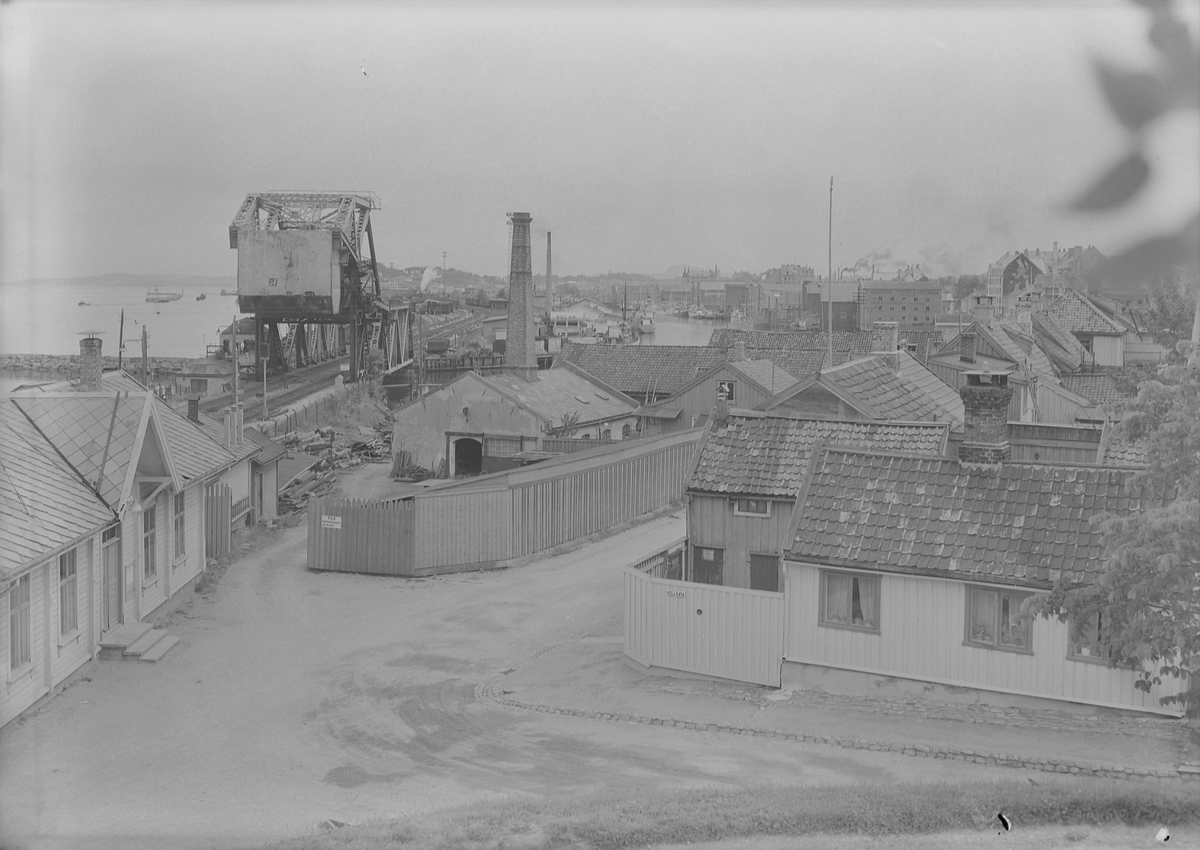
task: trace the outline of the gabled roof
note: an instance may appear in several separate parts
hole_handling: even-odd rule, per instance
[[[287,450],[256,428],[246,427],[243,431],[244,440],[261,448],[261,452],[253,459],[259,464],[267,464],[287,454]]]
[[[588,345],[566,342],[555,362],[571,363],[623,393],[647,394],[651,389],[658,396],[675,394],[698,374],[714,367],[725,360],[724,351],[706,346],[632,345],[608,346]]]
[[[997,334],[1003,341],[1007,350],[1014,354],[1027,370],[1035,375],[1057,377],[1060,373],[1051,359],[1032,337],[1011,323],[1001,323]]]
[[[1048,314],[1035,312],[1032,316],[1032,321],[1035,337],[1039,345],[1063,373],[1075,372],[1084,360],[1085,353],[1080,342]]]
[[[1075,290],[1068,290],[1065,294],[1054,301],[1043,311],[1065,329],[1074,334],[1124,335],[1126,331],[1124,326],[1113,319],[1093,304],[1087,297]]]
[[[242,445],[228,446],[226,441],[224,421],[200,412],[198,423],[185,416],[184,417],[188,424],[196,426],[208,436],[211,441],[224,448],[238,460],[258,453],[262,447],[258,442],[243,440]]]
[[[0,517],[0,578],[7,578],[85,535],[104,527],[115,520],[114,513],[81,481],[79,477],[51,448],[8,396],[0,400]]]
[[[938,423],[844,422],[740,411],[729,415],[723,424],[713,423],[700,448],[688,484],[690,490],[714,493],[793,497],[801,487],[812,447],[819,441],[843,445],[867,446],[936,455],[945,450],[950,426]]]
[[[789,535],[792,541],[786,558],[823,564],[1046,588],[1064,571],[1076,579],[1101,572],[1104,548],[1099,531],[1089,523],[1094,515],[1107,511],[1122,513],[1140,510],[1155,500],[1133,476],[1132,471],[1088,466],[1058,466],[1014,463],[991,467],[964,466],[953,458],[905,456],[827,446],[813,465],[813,476],[797,500]]]
[[[935,404],[949,415],[949,420],[955,430],[961,429],[965,416],[965,410],[961,396],[956,390],[940,378],[914,356],[901,350],[900,371],[902,376]]]
[[[1114,404],[1133,397],[1133,393],[1121,390],[1113,380],[1111,375],[1103,373],[1079,373],[1064,375],[1059,379],[1064,387],[1098,405]]]
[[[773,361],[766,359],[749,359],[728,363],[729,367],[745,376],[771,395],[777,393],[797,383],[798,378],[777,365]]]
[[[561,422],[566,416],[578,413],[580,424],[591,423],[632,415],[638,405],[631,398],[567,363],[537,373],[537,381],[527,381],[515,374],[503,373],[477,378],[516,404],[532,412],[536,417],[549,424]]]

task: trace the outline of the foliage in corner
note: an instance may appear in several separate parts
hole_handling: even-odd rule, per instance
[[[574,411],[564,415],[560,424],[552,427],[547,432],[548,436],[561,437],[572,437],[577,433],[581,416],[579,411]]]

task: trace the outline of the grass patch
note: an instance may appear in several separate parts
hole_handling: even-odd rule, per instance
[[[996,828],[998,812],[1027,828],[1038,826],[1179,825],[1200,822],[1200,797],[1193,786],[1177,783],[1083,780],[1035,785],[1025,780],[1001,783],[866,785],[827,787],[765,787],[734,790],[715,789],[643,793],[634,798],[606,796],[554,801],[508,800],[411,820],[377,821],[270,845],[273,850],[313,850],[332,847],[348,850],[486,850],[521,847],[605,850],[761,836],[797,837],[820,834],[887,836]]]

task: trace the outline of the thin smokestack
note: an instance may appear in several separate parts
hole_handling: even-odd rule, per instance
[[[552,286],[551,282],[552,276],[552,248],[551,250],[552,241],[551,232],[547,230],[546,259],[546,286],[545,291],[546,297],[547,313],[552,303]]]

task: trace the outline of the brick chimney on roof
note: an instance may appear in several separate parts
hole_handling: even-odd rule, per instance
[[[537,363],[535,349],[535,321],[533,305],[533,285],[530,231],[531,216],[523,211],[509,214],[513,225],[508,297],[507,338],[505,349],[505,370],[519,376],[528,381],[536,381]]]
[[[977,371],[966,372],[966,384],[959,389],[965,411],[964,439],[957,448],[960,463],[994,465],[1010,460],[1011,450],[1008,438],[1008,407],[1014,391],[1008,384],[1008,374]]]
[[[88,331],[80,341],[81,369],[81,375],[80,390],[87,392],[97,392],[101,391],[102,367],[102,341],[94,331]]]

